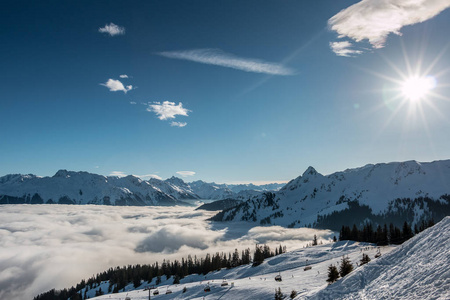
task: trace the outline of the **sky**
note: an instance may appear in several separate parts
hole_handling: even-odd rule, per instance
[[[446,0],[382,0],[344,1],[242,0],[214,1],[207,0],[127,1],[19,1],[5,0],[0,11],[0,127],[0,176],[15,173],[51,176],[61,169],[109,175],[133,174],[145,179],[178,176],[187,181],[202,180],[223,183],[247,183],[284,182],[301,175],[310,165],[323,175],[371,163],[412,160],[425,161],[449,159],[450,63],[450,2]]]
[[[330,241],[336,233],[331,231],[306,228],[284,228],[277,226],[259,227],[249,223],[217,224],[212,225],[204,219],[212,216],[216,212],[196,211],[192,208],[178,207],[141,207],[138,214],[134,207],[77,206],[59,205],[50,210],[41,205],[6,205],[0,212],[0,256],[0,299],[31,299],[39,294],[54,288],[58,289],[67,288],[111,267],[128,265],[162,263],[163,259],[172,261],[196,255],[200,258],[218,252],[231,253],[237,248],[239,252],[248,248],[253,249],[256,243],[265,243],[273,249],[281,245],[286,246],[289,251],[303,247],[312,241],[315,235],[323,242]]]

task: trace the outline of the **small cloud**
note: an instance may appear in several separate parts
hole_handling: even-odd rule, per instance
[[[157,54],[168,58],[186,60],[206,64],[231,68],[248,72],[261,73],[273,75],[293,75],[294,71],[281,65],[282,64],[268,62],[252,58],[245,58],[236,56],[232,54],[226,53],[219,49],[195,49],[191,50],[175,51],[157,53]]]
[[[110,35],[110,36],[123,35],[125,34],[125,28],[117,25],[113,23],[108,24],[110,25],[107,24],[103,27],[98,30],[101,33],[106,33]]]
[[[197,173],[193,171],[177,171],[176,174],[181,175],[179,176],[186,177],[193,176]]]
[[[353,46],[350,42],[346,41],[341,41],[343,42],[330,42],[330,46],[333,52],[337,54],[338,56],[351,57],[355,55],[361,54],[362,52],[361,50],[357,50],[349,49]]]
[[[136,102],[132,101],[130,101],[130,104],[134,105],[137,104]]]
[[[100,168],[98,167],[100,166],[95,166],[96,169]]]
[[[109,79],[108,80],[105,84],[99,84],[102,85],[108,88],[109,88],[109,90],[114,92],[117,91],[122,91],[125,93],[133,89],[132,85],[129,85],[125,87],[119,80]]]
[[[128,175],[123,172],[119,171],[114,171],[110,173],[109,176],[124,177]]]
[[[178,122],[173,121],[170,125],[174,127],[184,127],[188,124],[185,122]]]
[[[188,116],[188,112],[190,112],[190,110],[183,108],[183,106],[181,102],[177,105],[173,102],[165,101],[163,103],[157,102],[153,102],[153,104],[150,104],[146,111],[155,112],[159,119],[162,120],[173,119],[177,115]]]
[[[124,74],[119,76],[121,78],[129,78],[128,75]]]
[[[153,178],[161,180],[163,179],[159,176],[155,174],[148,174],[146,175],[135,175],[133,176],[139,177],[139,178],[144,180],[147,179]]]
[[[339,38],[347,37],[357,42],[367,40],[375,49],[384,47],[388,35],[392,33],[397,35],[401,35],[400,31],[402,27],[423,22],[432,18],[437,15],[450,6],[449,0],[435,0],[431,1],[419,0],[386,0],[382,1],[378,0],[363,0],[341,11],[329,19],[328,22],[330,29],[336,32]],[[338,55],[340,53],[335,51]]]

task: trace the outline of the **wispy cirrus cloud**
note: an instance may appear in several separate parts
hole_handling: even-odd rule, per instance
[[[110,36],[123,35],[125,34],[125,28],[117,25],[111,22],[109,25],[107,24],[103,27],[102,27],[97,30],[101,33],[106,33],[110,35]]]
[[[330,42],[330,47],[334,53],[335,52],[338,56],[352,57],[363,52],[360,50],[355,50],[350,48],[353,47],[352,43],[351,43],[347,41],[342,41],[340,42]]]
[[[179,176],[186,177],[193,176],[197,173],[193,171],[177,171],[176,174],[181,175]]]
[[[160,120],[174,119],[177,115],[188,116],[188,112],[190,112],[191,111],[185,108],[184,108],[182,103],[180,101],[177,106],[174,102],[167,101],[163,101],[165,102],[153,102],[153,104],[149,104],[147,111],[153,112],[157,115]]]
[[[99,85],[102,85],[106,87],[111,91],[115,92],[116,91],[122,91],[125,93],[133,89],[133,86],[131,85],[124,86],[122,82],[118,80],[112,79],[107,79],[109,80],[105,83]]]
[[[450,2],[447,0],[363,0],[341,11],[329,19],[328,23],[331,30],[337,32],[339,38],[347,37],[357,42],[367,40],[375,50],[384,47],[388,35],[392,33],[397,35],[401,35],[400,31],[402,27],[423,22],[432,18],[440,13],[444,10],[450,7]],[[331,47],[338,55],[345,53],[341,47],[346,44],[337,44],[335,48]],[[352,52],[352,54],[361,54]]]
[[[206,64],[231,68],[248,72],[261,73],[273,75],[292,75],[295,73],[292,69],[285,67],[281,64],[268,62],[252,58],[246,58],[240,57],[224,52],[219,49],[193,49],[191,50],[173,51],[159,52],[158,55],[169,58],[175,59],[186,60]]]

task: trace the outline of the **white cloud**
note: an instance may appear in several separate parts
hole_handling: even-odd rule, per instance
[[[108,80],[105,84],[99,84],[102,85],[108,88],[109,88],[109,90],[114,92],[117,91],[122,91],[125,93],[133,89],[132,85],[129,85],[125,87],[119,80],[109,79]]]
[[[134,105],[137,104],[136,102],[132,101],[130,101],[130,104]]]
[[[170,125],[176,127],[184,127],[188,124],[185,122],[178,122],[173,121]]]
[[[165,101],[162,103],[158,102],[154,102],[154,103],[149,105],[149,106],[146,111],[155,112],[159,119],[162,120],[173,119],[177,115],[188,116],[188,112],[190,112],[190,110],[183,108],[183,106],[181,102],[177,105],[173,102]]]
[[[282,64],[273,63],[251,58],[244,58],[235,56],[224,52],[218,49],[195,49],[191,50],[164,52],[157,53],[160,55],[169,58],[185,60],[206,64],[214,65],[236,69],[248,72],[261,73],[275,75],[293,75],[294,71],[281,65]]]
[[[125,34],[125,28],[117,25],[113,23],[108,24],[110,25],[107,24],[103,27],[98,30],[101,33],[106,33],[110,35],[111,36],[121,35]]]
[[[128,75],[124,74],[119,76],[121,78],[129,78]]]
[[[121,171],[114,171],[110,173],[109,176],[112,176],[123,177],[127,176],[127,174]]]
[[[155,174],[148,174],[144,175],[133,175],[142,179],[146,179],[153,178],[161,180],[163,179],[159,176]]]
[[[388,35],[392,33],[401,35],[400,29],[405,26],[423,22],[432,18],[450,6],[450,0],[363,0],[341,11],[328,20],[331,30],[338,32],[339,38],[347,37],[357,42],[368,40],[373,48],[380,48],[384,47]]]
[[[178,171],[175,173],[183,177],[193,176],[197,173],[193,171]]]
[[[351,57],[358,54],[361,54],[362,52],[361,50],[357,50],[349,49],[354,46],[349,42],[347,41],[344,41],[340,42],[330,42],[330,46],[333,52],[334,52],[339,56]]]
[[[101,271],[117,266],[160,262],[164,259],[172,261],[190,255],[200,257],[218,252],[232,252],[236,249],[241,250],[249,247],[253,249],[255,243],[267,242],[272,248],[281,244],[287,246],[288,250],[301,247],[312,240],[312,236],[315,232],[318,237],[328,238],[332,236],[330,231],[323,231],[308,229],[291,229],[276,227],[258,227],[251,229],[252,224],[230,223],[211,223],[204,221],[216,212],[200,211],[185,207],[138,207],[126,207],[83,205],[4,205],[0,211],[0,293],[0,299],[31,299],[38,294],[54,288],[67,288]]]

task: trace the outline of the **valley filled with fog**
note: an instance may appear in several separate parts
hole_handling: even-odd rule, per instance
[[[249,247],[252,251],[256,243],[266,243],[272,247],[285,244],[288,251],[302,247],[311,241],[315,233],[320,239],[330,240],[335,233],[327,230],[319,230],[306,228],[292,229],[275,226],[255,227],[255,223],[237,222],[206,222],[215,212],[197,211],[192,207],[131,207],[80,205],[0,205],[0,218],[2,222],[0,226],[0,299],[31,299],[38,294],[54,288],[58,289],[67,288],[97,273],[112,267],[134,264],[150,264],[158,261],[180,259],[189,255],[203,257],[208,253],[240,251]]]

